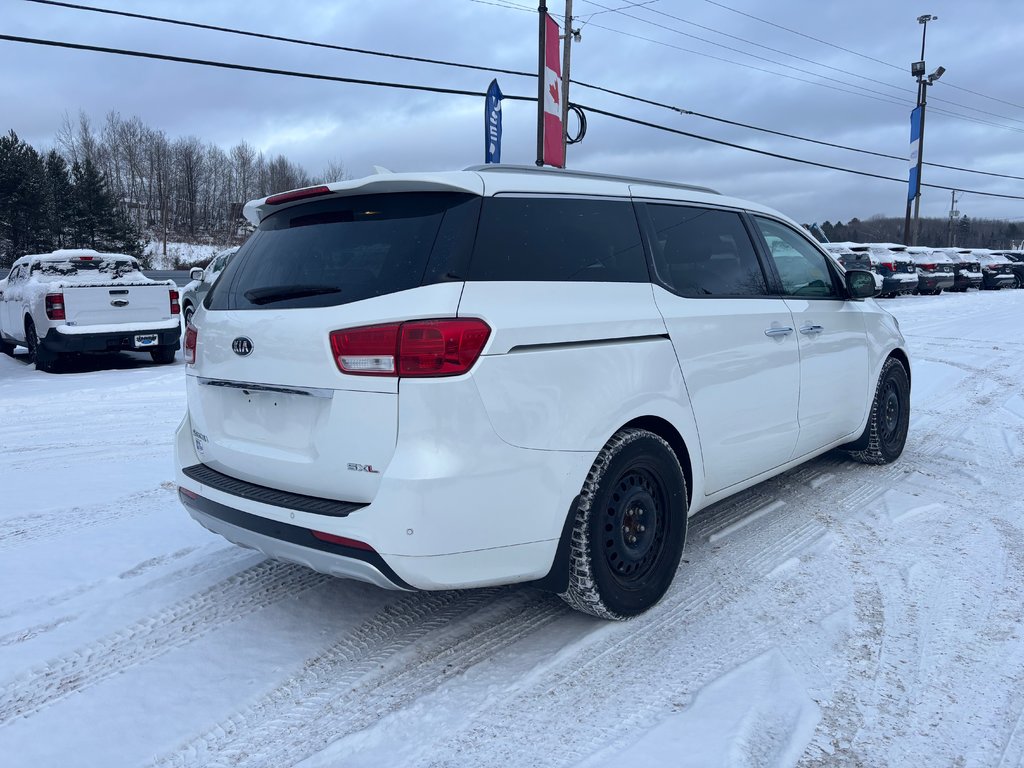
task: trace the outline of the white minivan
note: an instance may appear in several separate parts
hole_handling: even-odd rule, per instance
[[[577,609],[607,618],[625,619],[650,608],[665,594],[679,565],[689,514],[838,446],[867,463],[893,462],[903,451],[909,421],[910,365],[898,323],[874,302],[875,282],[871,272],[842,269],[793,221],[768,208],[691,186],[570,171],[491,165],[456,172],[385,174],[275,195],[246,205],[246,215],[259,226],[208,293],[185,333],[188,411],[176,435],[179,498],[198,522],[238,544],[327,573],[394,588],[433,590],[533,581],[556,592]]]

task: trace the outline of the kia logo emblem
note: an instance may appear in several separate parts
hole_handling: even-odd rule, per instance
[[[253,350],[253,342],[248,337],[237,337],[232,342],[232,351],[240,356],[247,356],[251,354]]]

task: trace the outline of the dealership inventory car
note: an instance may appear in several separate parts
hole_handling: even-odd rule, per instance
[[[943,251],[922,247],[907,247],[906,252],[915,262],[918,274],[918,287],[915,293],[926,295],[940,295],[944,289],[951,289],[955,283],[955,268],[952,260]]]
[[[1014,282],[1013,287],[1020,289],[1024,287],[1024,252],[1018,251],[998,251],[997,254],[1003,256],[1011,262],[1011,266],[1014,276]]]
[[[954,270],[954,285],[948,290],[958,292],[965,292],[971,288],[981,288],[983,279],[980,265],[977,260],[972,254],[971,249],[950,247],[937,249],[943,253],[951,260]]]
[[[909,294],[918,289],[918,278],[917,267],[913,260],[907,252],[907,246],[894,243],[867,243],[870,253],[873,267],[883,278],[883,286],[881,295],[892,298],[904,294]]]
[[[972,249],[972,255],[980,265],[983,278],[982,288],[986,290],[996,290],[1015,286],[1016,276],[1013,270],[1014,262],[1002,255],[987,249]]]
[[[195,267],[190,272],[191,281],[182,288],[181,307],[183,320],[187,325],[191,320],[196,308],[237,251],[239,247],[232,247],[216,254],[205,268]]]
[[[627,619],[653,606],[669,588],[680,561],[690,514],[838,446],[868,464],[897,460],[907,439],[912,371],[898,323],[871,299],[876,287],[870,272],[842,269],[792,220],[766,207],[693,186],[569,171],[490,165],[456,172],[385,174],[273,195],[244,207],[257,230],[226,267],[185,331],[187,412],[175,440],[179,497],[196,521],[236,543],[327,573],[403,590],[432,590],[530,582],[555,591],[578,610],[606,618]]]

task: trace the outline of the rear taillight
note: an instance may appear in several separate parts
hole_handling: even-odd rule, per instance
[[[889,262],[880,262],[879,265],[880,266],[887,269],[894,272],[894,268],[893,263]]]
[[[198,333],[197,329],[193,325],[189,324],[186,328],[184,346],[184,357],[186,365],[194,365],[196,361],[196,356]]]
[[[936,264],[919,264],[920,268],[921,268],[928,271],[934,271],[936,268]]]
[[[338,330],[330,334],[332,350],[339,370],[345,374],[360,375],[419,377],[458,375],[467,372],[477,361],[490,335],[490,327],[479,318],[422,320]]]
[[[62,293],[52,293],[45,296],[45,312],[48,319],[53,320],[66,320],[64,301],[64,297]]]
[[[170,311],[172,315],[177,315],[180,313],[179,294],[176,290],[170,290]]]

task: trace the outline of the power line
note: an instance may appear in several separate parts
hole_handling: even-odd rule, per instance
[[[813,36],[729,6],[714,0],[705,0],[707,3],[771,26],[842,51],[900,71],[905,73],[905,68],[887,61],[879,59]],[[944,81],[945,85],[980,97],[1018,108],[1024,110],[1024,105],[990,96]]]
[[[136,13],[56,0],[25,0],[38,4],[157,22],[179,26],[220,32],[255,38],[374,56],[517,76],[534,77],[533,73],[528,72],[384,52],[288,37],[153,15]],[[606,30],[652,42],[774,75],[855,95],[871,98],[867,95],[784,74],[662,42],[594,24],[595,28]],[[485,0],[472,0],[483,4],[535,13],[533,9],[524,7],[508,0],[489,1]],[[933,107],[933,112],[1011,130],[1024,130],[996,124]],[[885,103],[902,104],[889,98]],[[815,73],[807,72],[813,76],[820,76]]]
[[[482,98],[486,96],[485,92],[403,83],[370,80],[270,68],[138,51],[0,34],[0,40],[52,47],[111,54],[116,55],[275,75],[323,81],[365,85]],[[677,129],[584,105],[577,105],[588,111],[622,121],[745,151],[807,165],[832,170],[906,184],[906,180],[808,160],[754,148]],[[957,190],[980,195],[1007,199],[1024,200],[1024,196],[1019,196],[965,189],[956,186]],[[536,102],[534,97],[507,95],[502,97],[514,101]],[[954,187],[931,184],[921,184],[926,187],[949,190]]]
[[[534,76],[534,74],[508,69],[467,64],[352,47],[256,32],[171,18],[150,15],[54,0],[24,0],[32,3],[156,22],[186,27],[226,33],[254,38],[333,50],[387,58],[504,74],[524,76]]]
[[[647,19],[618,10],[618,15],[650,25],[666,31],[696,40],[765,62],[851,87],[858,88],[875,95],[893,97],[893,94],[885,93],[835,77],[811,71],[720,43]],[[828,65],[725,33],[680,18],[655,9],[644,9],[651,12],[705,29],[753,45],[821,67],[841,72],[908,93],[913,93],[912,89],[905,88],[869,78]],[[1020,120],[937,97],[933,97],[933,101],[939,101],[1001,119],[1024,124],[1024,120]],[[584,0],[588,3],[607,10],[611,9],[595,0]]]
[[[847,70],[800,56],[783,50],[777,49],[709,27],[696,23],[654,8],[643,8],[643,10],[688,24],[725,36],[812,64],[819,67],[842,73],[906,93],[913,93],[914,89],[896,85]],[[1024,124],[1024,120],[1022,120],[939,97],[933,96],[931,101],[938,101],[969,110],[1001,119]],[[593,2],[593,0],[585,0],[585,2]]]
[[[256,38],[331,49],[439,65],[527,77],[534,77],[533,73],[521,71],[417,57],[330,44],[302,39],[286,37],[183,20],[102,8],[57,0],[27,0],[40,4],[101,13],[214,31]],[[588,83],[572,81],[579,85],[620,97],[664,108],[676,112],[779,136],[830,147],[902,161],[901,157],[809,138],[717,117],[650,100]],[[939,164],[927,163],[927,165],[977,174],[1024,180],[1020,177]],[[511,3],[506,7],[520,7]],[[643,0],[647,3],[658,0]],[[636,3],[627,7],[635,7]]]
[[[600,86],[573,80],[574,84],[620,97],[672,111],[685,116],[690,115],[720,123],[805,142],[883,158],[906,162],[908,158],[889,154],[811,138],[719,117],[636,96]],[[927,166],[1002,178],[1024,181],[1024,176],[1019,176],[959,167],[937,163],[925,162]]]

